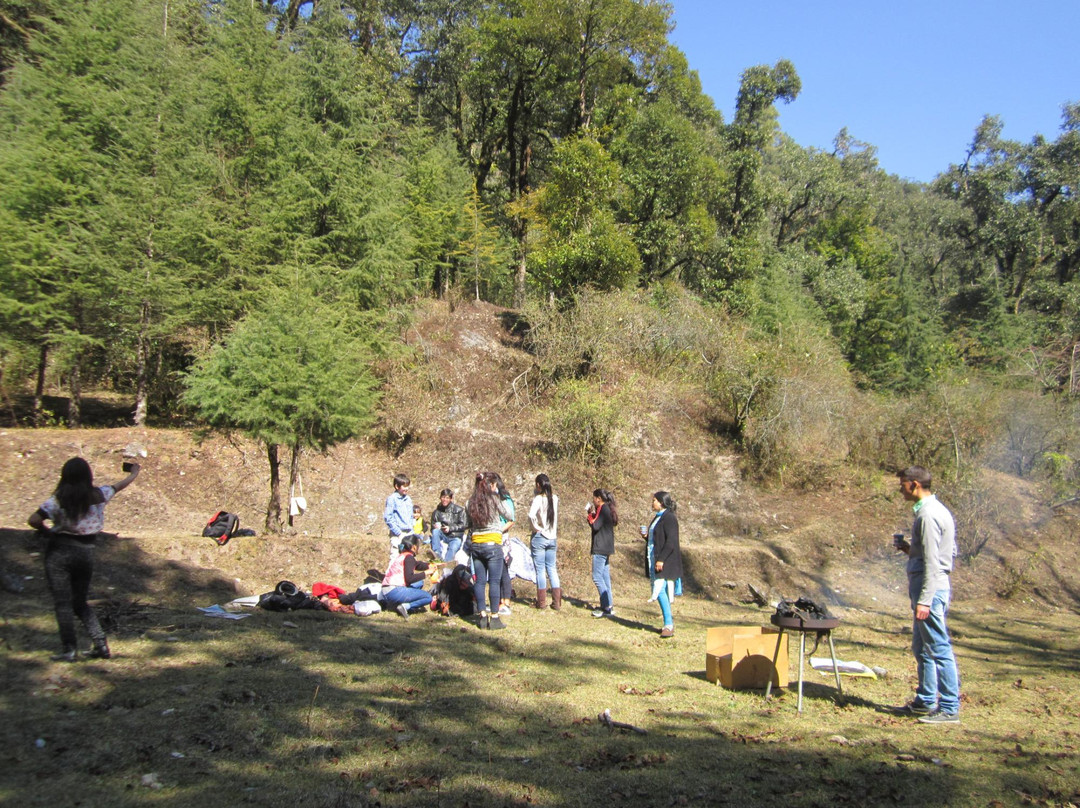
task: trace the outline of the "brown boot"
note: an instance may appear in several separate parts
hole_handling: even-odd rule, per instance
[[[543,589],[537,589],[536,608],[539,609],[545,609],[547,606],[547,590]]]
[[[552,608],[555,610],[560,610],[562,603],[562,588],[555,588],[550,590],[552,597]]]

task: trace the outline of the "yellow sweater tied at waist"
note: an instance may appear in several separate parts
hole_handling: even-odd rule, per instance
[[[471,540],[473,544],[502,544],[503,534],[497,531],[490,531],[492,532],[474,533],[472,536]]]

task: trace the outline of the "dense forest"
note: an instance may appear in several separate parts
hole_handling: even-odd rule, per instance
[[[33,396],[33,420],[80,424],[83,390],[107,388],[131,395],[134,424],[189,418],[244,429],[269,445],[326,447],[367,427],[375,416],[384,359],[402,348],[395,337],[417,300],[486,301],[523,311],[541,333],[604,293],[663,312],[690,306],[739,330],[740,362],[710,361],[706,384],[734,437],[753,455],[775,419],[764,398],[787,379],[812,333],[858,394],[924,411],[952,400],[960,387],[1013,391],[1014,403],[997,425],[1020,473],[1051,464],[1060,479],[1071,465],[1080,309],[1080,104],[1065,104],[1057,139],[1004,140],[999,118],[974,121],[970,148],[928,185],[904,181],[879,169],[872,146],[841,130],[830,152],[801,147],[778,129],[776,106],[796,101],[802,87],[796,66],[787,61],[745,68],[733,121],[724,121],[682,53],[669,42],[672,6],[652,0],[0,0],[0,394]],[[949,417],[943,442],[956,465],[991,439]],[[589,362],[552,362],[551,379],[590,377]],[[68,412],[44,413],[42,395],[59,387],[67,391]],[[928,449],[907,435],[907,454],[923,461]]]

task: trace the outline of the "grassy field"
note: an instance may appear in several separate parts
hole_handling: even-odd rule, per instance
[[[839,656],[888,670],[879,680],[844,678],[845,704],[837,705],[832,679],[808,670],[803,713],[795,712],[796,641],[791,644],[792,687],[767,703],[760,691],[727,691],[705,680],[704,635],[708,625],[766,625],[770,611],[688,597],[676,600],[677,637],[660,640],[658,608],[646,602],[647,584],[616,590],[618,616],[593,620],[585,602],[569,602],[560,613],[539,613],[518,603],[503,632],[481,632],[463,621],[421,614],[405,620],[392,613],[366,618],[318,613],[256,613],[241,621],[212,620],[188,608],[118,599],[105,606],[117,658],[71,665],[49,662],[56,630],[47,596],[36,579],[22,595],[0,594],[3,720],[0,724],[0,803],[24,806],[352,806],[442,806],[749,805],[1068,805],[1080,803],[1080,615],[1066,610],[996,611],[958,603],[952,616],[964,693],[961,725],[932,727],[896,717],[885,709],[911,697],[914,675],[903,611],[848,609],[834,635]],[[608,728],[597,719],[603,711],[646,732]]]

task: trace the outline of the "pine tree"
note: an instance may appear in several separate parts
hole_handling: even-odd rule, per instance
[[[370,357],[361,334],[346,319],[340,309],[325,304],[310,287],[310,276],[297,270],[287,288],[270,291],[264,303],[246,316],[223,342],[215,347],[187,374],[184,401],[195,408],[201,418],[215,428],[239,431],[265,444],[269,464],[270,492],[265,521],[266,530],[273,533],[281,530],[280,447],[288,447],[292,457],[289,486],[294,484],[298,455],[304,448],[322,451],[353,436],[370,423],[377,398],[376,381],[370,370]]]

